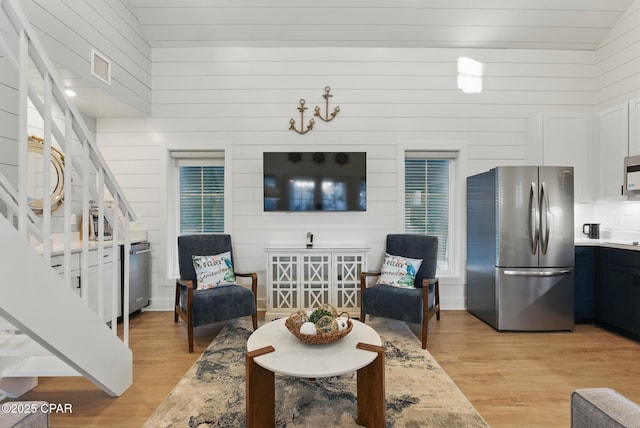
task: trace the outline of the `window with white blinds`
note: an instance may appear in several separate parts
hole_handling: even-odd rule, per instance
[[[207,233],[224,233],[224,163],[222,158],[211,155],[202,154],[202,158],[198,159],[178,155],[174,155],[179,174],[179,197],[178,234]]]
[[[407,154],[405,161],[405,233],[438,236],[438,270],[447,270],[449,262],[448,258],[450,214],[449,210],[450,166],[450,159],[435,158],[428,158],[429,154]]]

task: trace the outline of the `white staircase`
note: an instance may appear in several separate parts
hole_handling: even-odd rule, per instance
[[[124,315],[122,340],[117,333],[117,312],[112,310],[111,328],[89,306],[86,294],[81,297],[71,287],[72,252],[70,243],[78,236],[89,236],[87,222],[83,222],[80,231],[71,229],[72,217],[89,218],[90,201],[97,201],[99,216],[96,242],[91,244],[99,256],[97,275],[89,275],[89,244],[86,239],[81,242],[82,263],[80,267],[82,282],[95,281],[95,288],[111,287],[108,293],[113,304],[120,293],[119,270],[111,269],[111,278],[103,278],[107,269],[100,265],[105,251],[105,221],[112,225],[113,253],[120,244],[127,255],[130,248],[130,222],[135,220],[135,215],[98,149],[79,112],[69,101],[55,69],[45,52],[17,0],[0,0],[0,13],[11,23],[13,32],[0,31],[0,59],[14,69],[17,86],[16,126],[17,176],[10,179],[0,172],[0,298],[0,401],[5,397],[18,397],[36,385],[40,376],[83,376],[112,396],[120,396],[132,383],[133,359],[128,344],[129,318]],[[65,175],[64,203],[56,216],[63,230],[54,229],[50,201],[46,197],[39,216],[32,210],[26,190],[28,130],[32,129],[34,116],[42,133],[45,170],[42,175],[42,188],[51,189],[50,164],[53,143],[64,153]],[[124,276],[123,313],[128,315],[128,275]],[[60,274],[50,266],[53,252],[61,260]],[[54,249],[51,235],[63,235],[62,248]],[[128,257],[121,261],[128,272]],[[108,207],[104,200],[112,200],[112,205]]]
[[[68,285],[47,263],[43,263],[42,257],[4,217],[0,217],[0,279],[0,315],[3,319],[4,332],[0,337],[0,389],[9,397],[19,396],[34,386],[39,376],[84,376],[114,397],[121,394],[132,384],[132,352],[104,322]]]
[[[62,377],[81,376],[81,374],[26,335],[21,333],[15,326],[5,320],[0,320],[0,399],[5,397],[14,398],[18,397],[36,386],[38,382],[38,377]]]

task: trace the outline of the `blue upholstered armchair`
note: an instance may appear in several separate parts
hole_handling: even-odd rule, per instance
[[[407,258],[423,260],[415,275],[414,287],[396,287],[378,283],[379,278],[375,285],[368,286],[367,277],[376,276],[380,277],[381,272],[361,272],[361,293],[362,299],[360,321],[365,322],[366,314],[421,324],[422,328],[422,349],[426,349],[428,325],[429,320],[435,315],[440,319],[439,282],[436,276],[438,239],[432,236],[400,234],[389,234],[386,241],[386,253]]]
[[[236,277],[249,277],[252,281],[251,290],[237,284],[221,286],[205,289],[197,289],[197,275],[194,267],[193,256],[212,256],[230,252],[230,260],[233,267],[232,245],[230,235],[222,234],[204,234],[200,235],[187,235],[178,237],[178,247],[180,278],[176,280],[174,321],[177,322],[179,317],[187,323],[189,352],[193,352],[193,328],[204,325],[251,315],[254,331],[257,327],[256,297],[257,293],[257,273],[242,273],[234,272]]]

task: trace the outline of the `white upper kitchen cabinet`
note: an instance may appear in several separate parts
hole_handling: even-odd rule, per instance
[[[636,98],[629,101],[629,132],[628,151],[628,155],[631,156],[640,155],[640,98]]]
[[[629,105],[627,102],[606,109],[598,113],[599,139],[599,157],[598,161],[600,176],[599,197],[603,199],[616,200],[622,199],[623,173],[623,168],[624,158],[629,154]]]
[[[595,179],[592,166],[594,162],[593,155],[593,142],[591,128],[591,115],[582,113],[541,113],[531,118],[527,121],[525,144],[525,164],[530,165],[561,166],[574,166],[574,198],[576,202],[583,202],[592,201],[595,196],[593,190],[595,186]]]

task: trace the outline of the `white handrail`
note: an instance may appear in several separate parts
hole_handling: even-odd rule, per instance
[[[97,201],[99,216],[99,226],[97,231],[97,249],[99,256],[104,255],[105,247],[104,225],[106,220],[113,228],[113,255],[116,260],[118,243],[130,248],[130,222],[135,221],[136,216],[77,109],[69,100],[55,68],[49,59],[33,28],[16,0],[0,0],[0,6],[15,31],[17,46],[13,46],[0,34],[0,51],[7,63],[13,66],[18,76],[18,182],[16,191],[7,178],[0,174],[0,198],[6,205],[5,217],[17,219],[17,228],[27,240],[35,239],[46,263],[49,263],[53,248],[49,236],[54,233],[50,199],[44,196],[42,216],[38,218],[29,205],[27,185],[28,177],[27,139],[29,123],[29,102],[43,121],[44,157],[42,189],[50,189],[50,180],[52,144],[56,143],[64,154],[67,171],[64,178],[65,200],[63,212],[64,258],[64,279],[71,284],[70,264],[72,237],[71,223],[72,211],[72,189],[81,187],[81,192],[77,193],[82,199],[81,215],[84,220],[90,218],[90,201]],[[98,280],[99,306],[98,311],[101,316],[106,302],[102,301],[101,287],[107,286],[111,288],[110,299],[112,308],[116,313],[119,269],[114,269],[112,278],[103,278],[103,258],[99,257]],[[81,278],[83,285],[88,281],[88,222],[83,220],[80,232],[82,237]],[[123,313],[124,325],[124,342],[128,344],[128,294],[125,293]],[[43,82],[44,89],[41,94],[30,82],[34,69]],[[105,190],[114,201],[113,209],[105,209]],[[117,315],[112,318],[112,329],[117,335]],[[128,291],[128,275],[125,274],[123,288]],[[81,151],[73,151],[73,145],[79,143]],[[61,115],[64,124],[59,125],[56,115]],[[73,172],[80,182],[70,180]],[[89,290],[82,296],[88,302]]]

